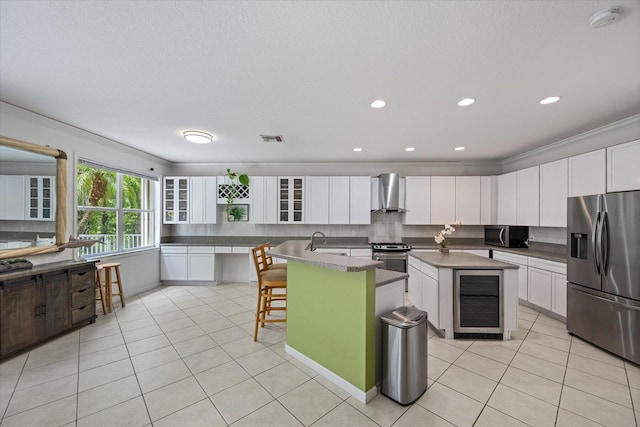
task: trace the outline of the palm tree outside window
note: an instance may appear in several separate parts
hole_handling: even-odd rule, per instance
[[[103,243],[99,243],[89,247],[79,248],[78,256],[83,257],[129,251],[154,245],[155,227],[155,197],[157,181],[153,178],[115,169],[86,161],[79,160],[77,172],[77,234],[81,238],[101,239]]]

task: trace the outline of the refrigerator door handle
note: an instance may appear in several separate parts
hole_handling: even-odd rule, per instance
[[[600,216],[600,212],[598,212],[596,218],[592,234],[592,243],[594,254],[594,266],[597,274],[600,275],[600,264],[599,253],[598,249],[599,249],[600,242],[597,237],[601,235],[599,234]]]
[[[607,275],[607,270],[609,258],[609,226],[608,213],[605,211],[602,216],[600,230],[600,249],[602,264],[602,269],[604,274]]]

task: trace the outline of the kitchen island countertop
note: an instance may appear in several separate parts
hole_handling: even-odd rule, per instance
[[[519,269],[518,265],[504,262],[468,253],[457,253],[443,254],[439,252],[428,253],[412,252],[408,252],[409,256],[419,259],[421,261],[438,268],[469,269]]]

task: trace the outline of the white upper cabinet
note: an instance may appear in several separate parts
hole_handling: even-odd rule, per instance
[[[430,177],[426,176],[407,176],[405,179],[405,203],[404,224],[417,225],[427,225],[431,223],[430,218]]]
[[[0,175],[0,220],[24,220],[26,211],[27,202],[25,186],[25,176],[21,175]]]
[[[370,207],[372,203],[371,200],[371,176],[350,176],[350,195],[349,218],[349,224],[371,224],[371,216]]]
[[[304,223],[304,177],[285,177],[277,176],[278,188],[278,223]]]
[[[476,225],[481,224],[481,177],[477,176],[459,176],[455,178],[455,220],[459,221],[464,225]]]
[[[165,177],[163,180],[164,185],[163,198],[163,223],[167,224],[182,223],[189,223],[189,177]]]
[[[217,180],[215,176],[209,176],[205,177],[190,177],[189,215],[191,224],[213,224],[217,222]]]
[[[517,196],[516,225],[539,226],[539,166],[536,166],[517,171]]]
[[[305,203],[305,223],[310,224],[329,224],[329,176],[307,176],[305,179],[306,192]]]
[[[569,186],[569,197],[587,195],[606,193],[606,149],[601,149],[595,151],[568,158]]]
[[[516,198],[517,194],[517,176],[516,172],[512,172],[498,176],[497,181],[497,192],[498,196],[497,207],[497,222],[501,225],[512,225],[516,224],[517,218],[517,202]]]
[[[481,224],[486,225],[497,224],[497,177],[493,176],[481,176],[481,189],[480,193],[481,197]]]
[[[640,190],[640,139],[634,141],[609,147],[607,149],[607,192]]]
[[[371,180],[370,192],[371,204],[371,210],[374,211],[380,209],[379,183],[379,177],[372,177]]]
[[[432,224],[448,224],[456,221],[456,178],[453,176],[431,176],[431,202],[430,211]]]
[[[349,224],[349,214],[350,198],[349,194],[350,180],[350,176],[329,176],[329,224]]]
[[[257,224],[276,224],[278,221],[278,186],[277,177],[273,176],[250,176],[250,193],[251,199],[249,211],[250,221]]]
[[[260,224],[264,223],[265,200],[264,183],[265,177],[261,176],[251,176],[250,179],[251,193],[250,191],[251,197],[249,215],[250,222]]]
[[[553,227],[566,227],[567,223],[567,206],[568,184],[568,159],[562,159],[557,161],[544,164],[540,166],[540,226]]]

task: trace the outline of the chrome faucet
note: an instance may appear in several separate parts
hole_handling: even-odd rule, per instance
[[[322,236],[323,238],[323,244],[326,244],[327,242],[325,234],[319,231],[317,231],[312,234],[311,238],[310,251],[315,251],[316,248],[314,246],[314,237],[318,234]]]

